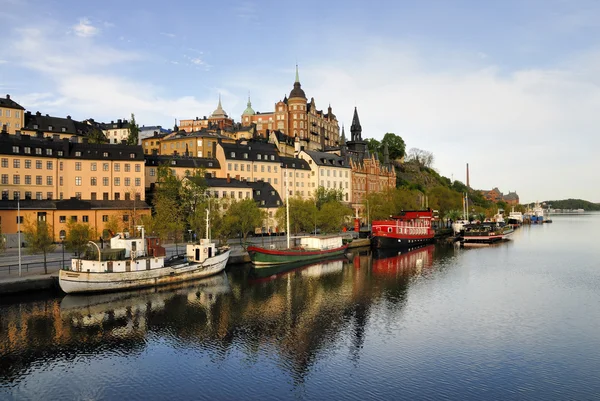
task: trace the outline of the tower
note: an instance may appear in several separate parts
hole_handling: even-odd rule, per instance
[[[351,128],[351,135],[352,141],[362,141],[362,127],[361,127],[357,111],[357,108],[355,107],[352,123]]]

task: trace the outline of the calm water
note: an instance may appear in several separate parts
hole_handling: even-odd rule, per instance
[[[165,289],[89,297],[45,295],[37,298],[0,299],[0,399],[71,399],[100,400],[209,399],[213,400],[320,399],[364,400],[368,399],[589,400],[600,399],[600,253],[599,239],[600,215],[554,217],[554,224],[520,228],[510,242],[491,247],[472,249],[429,246],[398,257],[379,259],[357,254],[351,261],[334,261],[258,278],[250,269],[238,269],[210,279]]]

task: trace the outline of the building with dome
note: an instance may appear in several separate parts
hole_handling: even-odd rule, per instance
[[[217,129],[224,130],[233,127],[234,123],[233,119],[230,118],[222,106],[221,97],[219,94],[218,106],[208,118],[205,116],[201,118],[197,117],[195,119],[181,120],[179,122],[179,129],[187,132],[195,132],[204,129]]]
[[[271,131],[278,131],[292,138],[298,138],[302,147],[308,150],[324,150],[331,147],[339,147],[339,126],[337,118],[332,112],[330,105],[326,112],[317,109],[314,98],[308,100],[299,80],[298,66],[296,72],[295,81],[291,92],[275,104],[274,111],[264,112],[254,111],[249,97],[246,109],[241,116],[241,121],[243,126],[255,124],[258,135],[268,139]]]

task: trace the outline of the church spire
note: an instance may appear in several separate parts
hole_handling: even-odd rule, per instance
[[[357,111],[357,108],[355,107],[352,123],[351,128],[351,132],[352,140],[355,141],[362,141],[362,127],[361,127]]]
[[[340,141],[340,145],[345,145],[346,141],[344,125],[342,123],[342,131]]]
[[[299,76],[298,68],[298,64],[296,64],[296,68],[295,83],[300,83]]]

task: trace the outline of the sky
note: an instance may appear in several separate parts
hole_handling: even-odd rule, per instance
[[[501,192],[517,191],[522,203],[552,199],[581,198],[600,203],[600,139],[600,2],[590,0],[394,1],[204,1],[106,0],[101,2],[58,0],[0,0],[0,20],[4,29],[0,39],[0,93],[6,93],[31,112],[108,122],[134,114],[139,125],[161,125],[170,129],[176,120],[207,116],[216,108],[220,94],[224,110],[238,122],[250,95],[254,110],[267,112],[292,89],[296,63],[307,98],[314,97],[318,110],[331,105],[340,123],[350,128],[353,110],[357,107],[365,138],[381,139],[387,131],[402,136],[408,148],[420,148],[435,154],[434,167],[444,176],[465,182],[469,162],[471,187],[481,189],[499,188]]]

